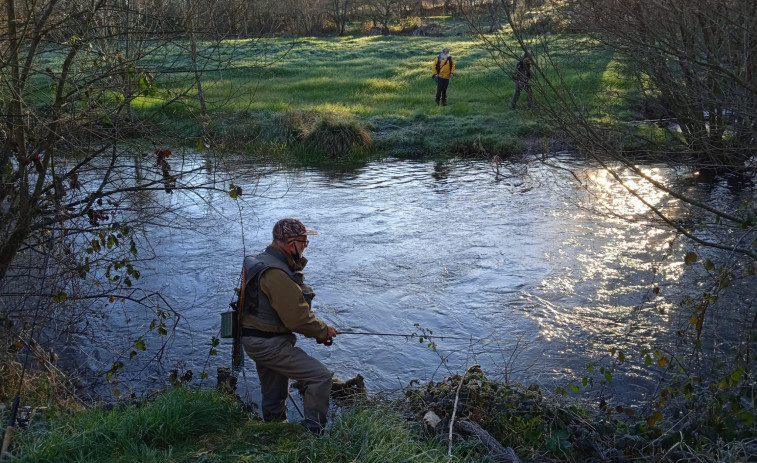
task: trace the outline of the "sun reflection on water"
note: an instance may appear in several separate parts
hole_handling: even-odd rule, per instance
[[[667,334],[681,293],[678,287],[684,275],[683,263],[672,253],[671,243],[676,243],[676,235],[657,218],[649,206],[656,208],[675,218],[679,214],[677,200],[628,169],[619,169],[613,172],[600,168],[588,168],[574,172],[573,190],[560,194],[567,207],[553,213],[564,222],[563,239],[554,243],[546,256],[564,270],[549,276],[542,281],[542,297],[531,294],[526,296],[535,306],[533,317],[539,321],[542,337],[565,345],[564,356],[579,356],[592,351],[594,359],[607,357],[614,346],[637,353]],[[643,176],[664,184],[667,173],[660,167],[642,167]],[[629,379],[645,373],[629,366],[624,373]],[[579,342],[589,344],[578,347]]]
[[[644,202],[656,207],[662,204],[668,195],[648,181],[634,173],[626,171],[617,173],[619,180],[608,169],[593,169],[584,171],[583,176],[586,181],[586,190],[593,195],[597,203],[618,216],[626,218],[648,214],[650,209]],[[665,178],[660,168],[654,167],[643,167],[639,169],[645,177],[658,182],[664,182]]]

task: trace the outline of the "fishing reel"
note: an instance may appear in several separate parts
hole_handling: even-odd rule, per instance
[[[333,338],[329,337],[328,338],[322,339],[316,339],[316,341],[318,344],[322,344],[326,346],[331,346],[333,343]]]

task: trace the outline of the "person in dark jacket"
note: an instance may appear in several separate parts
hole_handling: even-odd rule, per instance
[[[286,421],[286,400],[289,394],[289,380],[294,379],[304,386],[304,417],[302,424],[310,431],[320,433],[326,425],[333,374],[320,362],[295,345],[297,339],[294,333],[299,333],[328,345],[338,332],[336,328],[318,319],[312,311],[311,302],[315,295],[310,286],[304,283],[303,269],[308,261],[302,254],[309,243],[307,237],[318,233],[307,229],[298,219],[286,218],[277,222],[273,229],[273,241],[264,252],[244,258],[245,291],[244,295],[241,338],[245,351],[255,362],[261,386],[262,397],[261,410],[265,421]]]
[[[525,91],[527,94],[527,105],[528,109],[533,109],[533,95],[530,83],[529,82],[532,76],[531,71],[531,59],[529,54],[525,53],[522,59],[517,63],[515,71],[512,78],[515,81],[516,87],[515,93],[510,104],[511,109],[517,109],[516,107],[521,91]]]
[[[447,105],[447,90],[450,80],[454,76],[455,68],[455,64],[450,54],[450,48],[444,48],[441,54],[436,57],[432,65],[433,74],[436,82],[437,88],[435,100],[437,105],[441,104],[445,106]]]

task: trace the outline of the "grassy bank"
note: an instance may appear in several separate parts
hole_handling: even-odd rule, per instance
[[[150,401],[73,413],[60,413],[45,421],[37,421],[21,436],[14,461],[23,462],[190,462],[341,462],[360,461],[387,462],[404,461],[414,456],[425,462],[480,462],[485,455],[474,443],[456,442],[452,459],[447,459],[447,445],[441,439],[425,437],[412,431],[399,414],[381,406],[361,407],[346,410],[335,420],[327,434],[316,438],[297,423],[264,423],[244,412],[233,398],[210,390],[190,390],[179,388],[167,392]]]
[[[320,436],[312,435],[297,423],[263,423],[256,416],[246,413],[236,399],[212,390],[175,388],[147,400],[120,403],[76,412],[65,410],[38,417],[17,436],[14,461],[23,462],[264,462],[482,462],[497,461],[477,437],[455,433],[452,440],[452,455],[448,457],[448,431],[453,409],[457,409],[454,423],[464,420],[480,424],[497,441],[513,449],[523,461],[557,462],[564,461],[598,462],[603,461],[671,462],[686,461],[750,461],[757,456],[757,444],[748,428],[715,432],[707,416],[713,405],[696,404],[697,413],[691,414],[692,405],[683,408],[677,420],[651,425],[622,411],[590,411],[578,404],[561,402],[545,397],[536,386],[524,387],[487,380],[482,372],[474,372],[463,379],[458,375],[406,390],[404,397],[391,401],[373,399],[348,407],[339,407],[326,432]]]
[[[464,35],[447,37],[365,36],[288,39],[280,37],[266,42],[230,41],[219,44],[205,44],[204,55],[228,60],[228,68],[221,71],[206,71],[201,78],[210,118],[203,124],[198,124],[199,106],[196,88],[190,75],[156,73],[156,91],[134,101],[140,115],[163,125],[166,131],[191,139],[203,136],[217,146],[244,147],[249,151],[275,156],[284,152],[299,152],[304,156],[328,154],[330,146],[310,143],[307,138],[324,118],[332,127],[356,127],[367,132],[371,138],[368,143],[356,143],[358,157],[374,151],[401,156],[498,154],[502,156],[523,151],[528,140],[553,136],[554,129],[541,121],[535,112],[510,110],[508,105],[514,91],[510,68],[505,71],[495,67],[477,37]],[[594,99],[591,89],[612,82],[611,57],[600,53],[577,60],[567,52],[564,73],[567,81],[580,81],[586,98]],[[434,103],[435,85],[431,79],[433,59],[445,45],[451,47],[457,70],[448,92],[450,106],[438,106]],[[152,63],[159,69],[158,61],[175,63],[188,70],[190,63],[185,53],[168,48]],[[566,44],[579,39],[566,37]]]

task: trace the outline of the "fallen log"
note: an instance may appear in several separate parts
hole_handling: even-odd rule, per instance
[[[455,431],[461,434],[465,434],[475,436],[491,453],[494,457],[494,461],[506,463],[521,463],[521,462],[511,447],[505,447],[501,444],[477,423],[467,420],[461,420],[454,423],[454,427]]]

